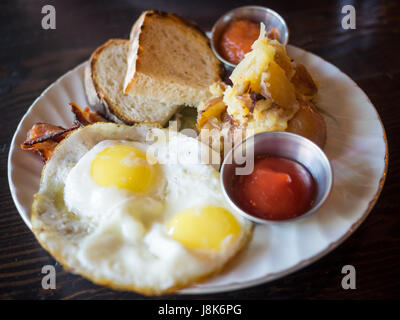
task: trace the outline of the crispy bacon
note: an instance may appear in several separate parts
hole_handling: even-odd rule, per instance
[[[58,144],[59,143],[54,141],[50,139],[49,140],[32,144],[32,145],[21,144],[21,148],[25,150],[31,150],[36,152],[41,156],[42,160],[44,163],[51,157],[53,152],[55,148]]]
[[[72,102],[69,103],[72,109],[72,111],[75,115],[75,124],[79,124],[83,126],[97,122],[106,122],[106,119],[102,117],[99,113],[95,112],[91,112],[89,108],[87,106],[83,111],[76,103]]]
[[[91,112],[89,108],[83,109],[73,102],[71,102],[72,111],[75,115],[74,125],[67,129],[60,126],[44,123],[37,123],[28,131],[26,140],[21,144],[21,148],[25,150],[31,150],[36,152],[42,157],[43,163],[50,159],[54,150],[58,143],[68,136],[72,131],[80,127],[97,122],[105,122],[106,120],[96,112]]]
[[[37,123],[28,131],[27,135],[27,139],[24,143],[24,145],[34,145],[32,144],[43,142],[48,140],[51,139],[57,140],[57,142],[59,142],[63,133],[67,131],[68,129],[63,128],[63,127],[45,123]]]
[[[21,148],[25,150],[32,150],[36,152],[41,156],[43,161],[46,162],[51,156],[55,148],[61,140],[62,140],[72,131],[79,127],[79,125],[76,125],[70,128],[66,129],[62,127],[50,124],[44,123],[37,123],[28,131],[27,135],[27,139],[21,144]]]

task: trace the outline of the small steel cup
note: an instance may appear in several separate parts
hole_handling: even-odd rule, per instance
[[[272,223],[279,223],[296,220],[312,214],[320,207],[327,198],[332,187],[333,176],[331,167],[328,159],[325,154],[318,146],[308,139],[294,133],[273,131],[260,133],[243,141],[230,151],[225,158],[221,167],[220,183],[225,197],[237,213],[252,221],[265,224]],[[264,155],[287,158],[296,161],[304,166],[310,173],[313,177],[317,186],[317,194],[314,202],[311,208],[303,214],[295,218],[284,220],[269,220],[253,216],[251,213],[243,211],[239,206],[233,194],[233,178],[235,174],[236,168],[243,166],[234,159],[239,159],[239,152],[246,162],[253,161],[259,155]],[[242,150],[246,150],[243,157]]]
[[[263,22],[266,26],[267,30],[273,27],[277,27],[280,35],[280,42],[285,45],[288,43],[289,35],[289,31],[285,21],[278,13],[268,8],[260,6],[242,6],[244,7],[239,7],[228,12],[221,16],[214,25],[211,32],[211,47],[214,53],[220,61],[224,63],[225,67],[229,70],[232,70],[236,65],[231,63],[223,58],[218,51],[218,43],[223,32],[231,20],[236,19],[247,19],[256,22]]]

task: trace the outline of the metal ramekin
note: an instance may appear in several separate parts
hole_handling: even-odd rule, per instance
[[[294,133],[274,131],[260,133],[243,141],[230,151],[225,158],[221,167],[220,183],[225,197],[237,213],[252,221],[265,224],[274,223],[280,223],[300,219],[310,215],[316,211],[324,202],[327,198],[332,187],[333,175],[330,163],[324,152],[318,146],[308,139]],[[237,203],[233,194],[233,177],[237,168],[243,166],[244,160],[249,165],[259,155],[266,155],[280,157],[295,160],[304,166],[312,175],[317,185],[317,194],[314,202],[311,208],[305,213],[292,219],[282,220],[269,220],[256,217],[242,210]]]
[[[266,26],[267,30],[273,27],[277,27],[280,35],[280,42],[285,45],[288,43],[289,35],[289,31],[285,20],[276,12],[268,8],[260,6],[242,6],[244,7],[239,7],[228,12],[221,16],[214,25],[211,32],[211,47],[214,53],[220,61],[224,63],[225,67],[229,70],[232,70],[236,65],[231,63],[223,58],[218,51],[218,44],[221,35],[230,21],[234,19],[248,19],[257,22],[263,22]]]

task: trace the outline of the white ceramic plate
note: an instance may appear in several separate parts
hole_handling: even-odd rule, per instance
[[[306,66],[320,86],[316,105],[323,110],[328,130],[328,137],[325,151],[331,162],[334,173],[334,185],[330,196],[317,213],[301,220],[272,226],[257,225],[252,240],[246,248],[230,265],[222,274],[205,282],[180,291],[191,294],[220,292],[243,288],[273,280],[293,272],[315,261],[335,248],[354,232],[366,217],[376,201],[382,188],[387,168],[387,146],[385,132],[378,114],[366,95],[351,79],[334,66],[315,55],[292,46],[288,46],[289,55]],[[8,178],[13,199],[23,220],[30,227],[30,211],[34,193],[38,190],[42,166],[40,158],[34,153],[21,150],[19,146],[23,142],[30,127],[37,122],[45,122],[66,127],[72,125],[73,117],[68,104],[71,100],[81,106],[88,106],[84,90],[84,63],[67,73],[45,90],[29,109],[19,124],[12,141],[8,162]]]

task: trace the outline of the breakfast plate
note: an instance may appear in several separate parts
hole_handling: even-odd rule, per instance
[[[273,280],[282,277],[310,264],[331,251],[348,238],[365,219],[373,207],[382,189],[387,172],[388,152],[386,136],[382,123],[376,110],[364,92],[347,76],[334,66],[315,55],[288,44],[287,48],[290,56],[307,67],[315,80],[320,85],[316,103],[324,117],[327,125],[327,141],[324,150],[332,165],[334,183],[329,198],[315,214],[296,221],[267,225],[256,225],[251,242],[229,265],[221,274],[205,282],[191,286],[177,292],[187,294],[200,294],[220,292],[244,288]],[[27,131],[37,122],[51,123],[69,128],[74,119],[67,104],[72,101],[82,106],[89,106],[84,89],[84,67],[89,62],[84,62],[64,75],[43,92],[30,107],[18,125],[11,144],[8,161],[8,176],[11,193],[16,206],[24,222],[31,228],[30,215],[33,196],[38,190],[43,164],[39,157],[33,153],[23,151],[20,146],[25,139]]]

